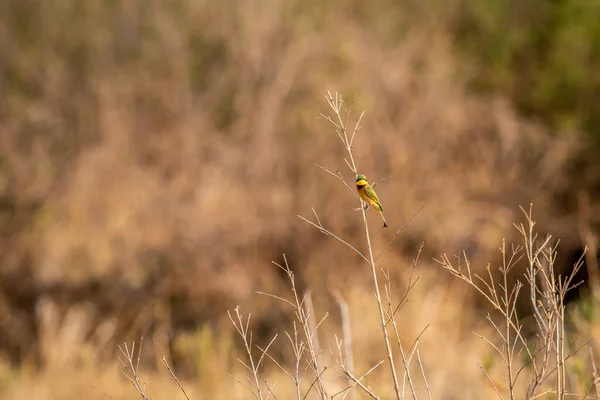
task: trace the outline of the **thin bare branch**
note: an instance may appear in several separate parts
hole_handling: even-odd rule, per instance
[[[492,386],[498,396],[501,400],[503,400],[503,398],[500,393],[498,389],[495,384],[489,376],[481,364],[477,363],[480,369],[484,374]]]
[[[118,347],[126,361],[124,361],[119,356],[118,358],[123,366],[122,374],[128,378],[128,379],[142,398],[144,400],[149,400],[145,392],[147,377],[142,384],[139,378],[139,363],[143,340],[143,336],[140,340],[140,345],[138,349],[138,355],[137,360],[134,361],[135,355],[135,342],[132,343],[131,350],[126,343],[122,346],[118,346]]]
[[[360,387],[364,392],[374,399],[379,399],[379,397],[368,387],[363,384],[362,380],[366,377],[372,372],[379,366],[385,362],[384,360],[380,360],[380,361],[359,378],[357,378],[349,371],[342,366],[343,371],[345,375],[355,383],[352,386],[344,389],[336,394],[336,395],[351,389],[356,386]]]
[[[395,233],[391,240],[387,243],[377,256],[374,261],[376,262],[394,241],[395,241],[399,234],[403,232],[403,231],[410,222],[422,211],[425,206],[426,205],[423,205],[416,211],[413,214]]]
[[[389,177],[386,177],[378,181],[377,181],[371,185],[374,188],[380,184],[390,179],[391,179],[392,176],[387,176]]]
[[[314,227],[318,229],[323,233],[334,238],[351,249],[370,265],[370,261],[358,250],[353,246],[346,241],[342,239],[338,236],[332,233],[332,232],[321,226],[316,224],[313,222],[299,215],[297,215],[298,217],[308,223]]]
[[[172,378],[176,383],[184,395],[187,400],[191,400],[190,399],[186,392],[184,388],[171,368],[168,363],[165,356],[164,355],[161,361],[166,368],[170,374]]]
[[[432,400],[432,398],[428,384],[422,362],[421,362],[419,350],[417,350],[417,361],[421,371],[424,382],[428,396],[429,400]]]

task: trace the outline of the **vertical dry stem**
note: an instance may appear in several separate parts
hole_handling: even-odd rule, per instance
[[[361,207],[366,241],[368,252],[366,259],[371,271],[381,328],[386,349],[386,353],[393,384],[396,399],[400,400],[401,396],[397,373],[394,361],[391,343],[387,327],[387,323],[378,280],[377,272],[371,239],[365,207]],[[354,158],[352,145],[361,123],[364,113],[360,115],[349,139],[348,132],[347,125],[349,117],[354,109],[354,102],[352,102],[349,109],[344,112],[342,109],[343,101],[340,95],[336,94],[334,99],[329,91],[326,98],[336,117],[337,121],[327,116],[322,116],[336,127],[336,131],[343,144],[348,156],[345,160],[354,175],[358,174],[357,165]],[[343,177],[338,172],[338,178],[343,181]]]
[[[354,372],[354,361],[352,347],[352,336],[350,326],[350,315],[348,305],[341,293],[335,291],[334,296],[339,306],[342,328],[342,332],[344,352],[344,357],[340,357],[340,363],[343,363],[348,371],[353,374]],[[353,391],[350,392],[351,399],[354,400],[355,396]],[[353,384],[351,378],[347,377],[349,385]]]

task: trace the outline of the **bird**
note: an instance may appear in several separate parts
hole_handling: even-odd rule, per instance
[[[388,228],[386,221],[383,214],[383,208],[379,199],[376,193],[373,188],[369,184],[365,175],[357,175],[356,180],[356,187],[359,195],[363,202],[365,202],[367,208],[370,204],[378,212],[381,217],[383,221],[383,227]]]

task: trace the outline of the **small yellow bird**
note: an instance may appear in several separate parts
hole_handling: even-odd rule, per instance
[[[370,205],[379,213],[382,218],[383,222],[383,228],[389,228],[383,215],[383,208],[379,199],[376,193],[367,181],[366,176],[362,175],[358,175],[356,179],[356,185],[358,193],[360,197],[367,205],[367,207]]]

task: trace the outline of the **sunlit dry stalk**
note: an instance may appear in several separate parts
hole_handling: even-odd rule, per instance
[[[187,400],[191,400],[190,399],[185,390],[183,386],[168,363],[165,356],[164,355],[161,361],[170,374],[172,378],[176,383],[184,395]]]
[[[294,321],[294,334],[293,339],[288,333],[287,335],[290,341],[294,353],[295,361],[294,375],[293,375],[292,379],[296,389],[297,400],[301,400],[300,377],[300,365],[305,348],[305,342],[299,340],[298,336],[298,332],[296,323]]]
[[[480,363],[477,363],[478,366],[481,370],[495,391],[498,397],[502,400],[504,399],[500,393],[499,389],[498,388],[494,382],[490,377],[483,367]]]
[[[394,332],[395,333],[396,343],[400,352],[401,358],[404,368],[403,379],[401,393],[402,399],[404,397],[406,382],[407,380],[413,399],[417,398],[416,392],[410,372],[410,366],[411,356],[407,356],[407,355],[401,341],[396,320],[396,316],[398,312],[406,302],[410,292],[418,280],[418,277],[414,276],[424,244],[422,243],[413,261],[408,283],[404,295],[395,307],[392,299],[391,276],[389,273],[384,273],[386,279],[386,283],[384,286],[386,294],[386,308],[387,320],[386,324],[391,324]]]
[[[585,253],[575,265],[571,274],[563,279],[555,274],[554,269],[558,245],[550,246],[551,237],[549,235],[540,245],[536,245],[537,235],[534,231],[535,223],[532,218],[532,211],[531,206],[528,212],[521,208],[526,218],[526,224],[518,224],[517,228],[523,237],[527,256],[529,262],[527,276],[531,289],[531,301],[536,321],[545,340],[543,344],[543,360],[540,370],[535,372],[535,377],[530,387],[529,395],[533,398],[545,380],[555,371],[556,375],[556,393],[558,399],[563,399],[567,392],[566,383],[567,376],[565,364],[565,321],[564,312],[565,308],[564,299],[568,291],[578,286],[581,282],[573,283],[574,276],[582,266]],[[555,369],[549,371],[549,360],[552,353],[554,355]],[[536,294],[540,296],[541,300],[536,301]]]
[[[319,229],[320,231],[333,237],[350,247],[364,259],[370,267],[371,271],[381,328],[385,344],[388,362],[392,378],[394,391],[396,399],[400,400],[401,397],[396,368],[394,362],[392,347],[388,331],[384,307],[378,281],[377,271],[365,208],[361,207],[368,256],[359,251],[353,246],[324,228],[321,223],[315,224],[301,217],[303,219]],[[326,97],[327,101],[335,116],[335,119],[321,113],[322,117],[334,125],[336,133],[342,142],[348,157],[343,159],[355,177],[358,173],[358,166],[353,153],[353,143],[357,133],[360,129],[364,111],[359,117],[352,131],[348,131],[348,122],[351,115],[354,110],[355,102],[352,102],[347,110],[343,109],[343,101],[342,96],[336,93],[334,98],[328,90]],[[324,168],[319,166],[322,169],[334,176],[353,192],[343,178],[342,174],[338,170],[335,174]]]
[[[267,390],[267,394],[265,400],[267,400],[271,397],[269,396],[273,396],[274,400],[277,400],[277,398],[273,390],[276,383],[275,383],[272,388],[265,379],[264,384]]]
[[[248,389],[257,399],[264,400],[266,399],[261,388],[261,381],[259,376],[259,372],[269,348],[277,338],[276,334],[263,351],[259,359],[255,362],[252,352],[253,341],[252,332],[249,328],[251,314],[249,314],[245,322],[238,305],[234,310],[235,314],[235,319],[229,310],[228,315],[231,322],[241,337],[243,341],[248,358],[248,364],[238,358],[238,361],[252,374],[252,379],[248,378],[254,389],[235,378],[238,382]]]
[[[428,324],[417,336],[412,345],[406,353],[402,349],[402,359],[405,366],[405,371],[403,375],[402,390],[402,398],[404,398],[404,394],[407,380],[410,376],[409,366],[415,354],[416,354],[420,338],[425,332],[429,326]],[[416,400],[417,395],[413,385],[411,383],[411,393]]]
[[[531,366],[531,374],[525,399],[535,399],[550,393],[556,394],[556,399],[563,399],[567,396],[577,396],[568,390],[566,362],[580,349],[567,351],[565,327],[565,297],[568,291],[577,287],[581,282],[573,283],[575,276],[583,264],[583,257],[575,264],[571,273],[564,278],[554,272],[558,244],[551,245],[552,237],[548,236],[540,241],[534,227],[531,206],[528,212],[522,209],[526,223],[514,224],[522,238],[523,246],[513,246],[510,258],[504,241],[500,250],[503,257],[502,265],[499,269],[501,276],[501,282],[496,284],[489,265],[487,266],[488,280],[472,273],[469,261],[464,254],[465,270],[461,264],[461,256],[456,266],[444,255],[437,261],[453,275],[463,280],[485,297],[492,306],[504,316],[504,330],[488,314],[488,319],[498,335],[502,343],[501,347],[495,345],[491,340],[478,335],[495,349],[503,360],[505,388],[510,399],[518,398],[514,391],[517,380],[527,365]],[[522,333],[522,327],[516,308],[518,296],[522,285],[518,280],[510,290],[508,286],[508,273],[524,256],[527,262],[525,278],[529,284],[531,305],[537,329],[537,340],[532,350]],[[516,352],[525,350],[529,359],[521,365],[517,365]],[[481,365],[480,367],[501,399],[500,392]],[[552,375],[555,379],[553,387],[543,390]]]
[[[374,399],[379,399],[379,396],[375,394],[371,388],[365,385],[362,381],[364,379],[380,365],[384,363],[384,360],[381,360],[365,373],[360,377],[358,379],[348,367],[345,361],[344,356],[342,352],[343,341],[336,337],[336,341],[338,352],[338,357],[337,361],[339,366],[341,370],[351,383],[349,386],[341,390],[332,396],[332,399],[339,395],[344,393],[343,400],[353,391],[351,389],[357,386],[362,389],[364,393],[365,393]]]
[[[308,352],[307,361],[316,378],[310,388],[316,386],[319,394],[322,399],[327,399],[328,395],[322,378],[325,368],[320,367],[318,358],[319,354],[317,331],[322,322],[329,316],[327,312],[318,323],[311,322],[311,318],[314,318],[314,310],[312,310],[312,305],[306,306],[307,297],[300,298],[295,283],[295,277],[288,263],[287,258],[284,253],[284,266],[274,262],[272,263],[285,272],[291,284],[291,289],[293,296],[293,300],[291,301],[272,294],[261,292],[257,293],[275,298],[293,307],[297,319],[300,323],[304,335],[305,341],[302,346]]]
[[[259,370],[265,357],[271,360],[295,383],[297,399],[301,397],[300,372],[300,361],[305,353],[308,365],[314,373],[314,379],[303,397],[307,396],[314,386],[322,400],[329,399],[322,377],[326,369],[320,366],[319,359],[320,353],[317,332],[327,313],[317,324],[309,293],[300,299],[296,288],[294,275],[284,254],[284,265],[274,263],[286,273],[290,281],[293,298],[289,300],[269,293],[257,292],[278,299],[293,307],[304,337],[303,341],[298,338],[298,330],[295,324],[293,336],[286,332],[292,346],[296,360],[295,373],[289,373],[274,359],[268,353],[268,349],[258,348],[263,353],[256,364],[252,354],[252,334],[248,328],[250,316],[244,321],[237,307],[235,318],[230,314],[230,318],[244,342],[249,360],[249,364],[240,361],[250,373],[250,386],[238,381],[251,391],[257,399],[264,400],[271,395],[275,396],[270,386],[265,382],[266,393],[262,391]],[[317,213],[313,208],[315,222],[299,217],[326,235],[334,238],[360,256],[370,266],[382,331],[395,394],[397,400],[401,398],[397,372],[395,368],[391,342],[388,330],[390,324],[395,331],[405,367],[405,379],[408,374],[414,400],[416,394],[408,368],[411,359],[416,352],[419,336],[407,354],[400,343],[395,317],[405,302],[408,293],[418,279],[413,280],[414,264],[407,290],[397,305],[391,302],[390,288],[386,286],[388,302],[386,309],[379,286],[376,265],[376,261],[420,210],[415,213],[397,232],[375,259],[365,209],[360,207],[362,214],[368,255],[363,253],[351,244],[324,227]],[[348,156],[343,160],[355,176],[358,170],[358,161],[353,154],[352,145],[360,128],[361,115],[352,132],[347,131],[348,120],[354,108],[354,101],[351,105],[350,109],[342,112],[342,97],[336,94],[335,100],[328,91],[327,99],[335,115],[335,119],[323,116],[335,126],[337,135],[342,140]],[[356,378],[353,371],[349,317],[346,305],[346,313],[342,312],[345,316],[344,335],[347,340],[346,356],[342,356],[341,347],[342,341],[338,342],[338,349],[340,353],[339,366],[349,380],[350,386],[337,394],[344,393],[344,397],[353,396],[352,388],[357,385],[365,393],[374,398],[378,398],[371,389],[365,386],[361,381],[381,363],[376,365],[360,378]],[[342,182],[360,203],[360,199],[355,190],[347,183],[339,170],[333,172],[323,166],[315,165]],[[374,183],[374,187],[390,178],[388,177]],[[345,303],[341,301],[340,306]]]
[[[348,371],[352,373],[354,372],[354,360],[352,348],[352,339],[349,308],[347,303],[339,291],[333,293],[340,310],[340,317],[341,319],[344,354],[341,354],[341,346],[340,349],[340,360]],[[355,400],[355,395],[353,391],[349,391],[351,399]],[[348,376],[348,383],[352,383],[351,379]]]
[[[508,391],[510,399],[514,399],[514,387],[515,383],[514,376],[514,367],[513,363],[515,356],[515,349],[517,342],[517,338],[511,339],[512,332],[511,321],[514,321],[514,325],[520,330],[520,324],[517,316],[516,305],[517,299],[522,285],[518,281],[509,292],[508,281],[508,276],[511,270],[520,259],[519,254],[513,253],[509,259],[507,259],[507,251],[504,239],[501,247],[502,261],[502,266],[499,268],[502,275],[502,284],[500,287],[502,294],[502,302],[505,308],[505,327],[503,339],[504,350],[503,350],[505,362],[505,385]],[[492,323],[499,333],[499,329]],[[491,317],[487,318],[491,321]]]
[[[316,370],[318,371],[318,365],[320,365],[320,345],[319,336],[316,332],[318,327],[315,316],[315,312],[312,300],[312,295],[310,291],[307,291],[303,299],[303,309],[307,327],[307,331],[311,333],[313,352],[314,353]]]
[[[523,250],[521,246],[512,247],[511,255],[507,259],[507,250],[504,240],[500,250],[503,255],[503,264],[499,269],[502,276],[502,282],[497,285],[492,274],[490,264],[485,268],[488,276],[487,280],[478,275],[472,273],[470,263],[465,254],[459,257],[456,266],[452,264],[445,254],[437,261],[444,268],[454,275],[467,283],[485,297],[492,306],[502,314],[506,327],[503,333],[488,314],[488,319],[502,340],[502,348],[497,347],[489,340],[483,336],[477,335],[493,347],[503,360],[505,387],[511,399],[514,398],[514,386],[516,378],[513,365],[515,349],[518,342],[522,345],[522,349],[526,351],[529,359],[535,362],[535,356],[529,349],[527,341],[522,334],[521,327],[516,310],[516,304],[521,285],[518,281],[509,292],[507,276],[513,266],[523,258]],[[515,338],[511,340],[511,332],[515,333]],[[460,262],[464,260],[464,269]],[[498,391],[495,385],[494,389]]]
[[[142,337],[139,344],[137,358],[134,363],[135,353],[135,342],[132,343],[131,350],[126,343],[122,347],[118,346],[125,360],[118,357],[119,360],[123,366],[122,372],[132,384],[143,400],[149,400],[145,392],[147,381],[147,377],[143,384],[139,378],[139,364],[141,356],[141,352],[143,341],[143,337]]]
[[[432,400],[432,398],[427,380],[423,365],[421,361],[420,356],[419,350],[417,350],[417,361],[420,368],[423,380],[425,385],[429,400]]]
[[[293,335],[286,331],[285,333],[289,340],[294,354],[294,368],[293,373],[288,372],[281,364],[264,349],[257,346],[261,352],[275,364],[294,384],[296,393],[296,400],[301,400],[302,399],[300,383],[301,382],[300,373],[300,365],[303,358],[303,354],[306,349],[305,343],[301,340],[299,338],[296,322],[294,320],[293,325]]]

